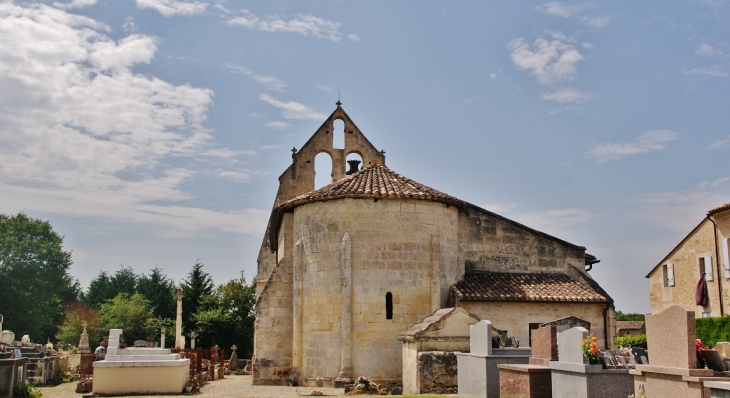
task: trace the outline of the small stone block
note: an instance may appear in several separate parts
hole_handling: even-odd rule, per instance
[[[646,316],[646,326],[648,350],[651,354],[651,365],[658,366],[692,369],[696,368],[697,362],[695,346],[695,310],[683,305],[675,305],[655,315]]]

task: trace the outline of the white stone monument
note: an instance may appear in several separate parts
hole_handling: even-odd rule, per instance
[[[177,303],[176,329],[175,348],[181,349],[185,349],[185,339],[182,333],[182,299],[184,296],[181,289],[178,289],[176,293]]]

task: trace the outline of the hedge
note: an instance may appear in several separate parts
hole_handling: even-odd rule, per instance
[[[722,317],[716,317],[700,318],[696,319],[696,338],[701,340],[705,346],[714,347],[718,341],[730,341],[730,316],[724,316]]]
[[[643,344],[647,342],[647,337],[645,333],[641,335],[629,336],[620,336],[616,337],[617,347],[628,347],[634,345]]]

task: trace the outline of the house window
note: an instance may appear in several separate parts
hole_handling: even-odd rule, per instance
[[[713,273],[711,257],[707,256],[704,256],[699,258],[699,265],[700,275],[705,272],[706,280],[707,281],[712,281],[713,279]]]
[[[730,278],[730,257],[729,248],[730,239],[723,239],[722,241],[723,263],[724,273],[726,278]]]
[[[663,265],[664,275],[664,286],[674,286],[675,282],[674,281],[674,273],[673,264],[671,263],[667,263]]]
[[[702,318],[707,318],[711,317],[711,312],[702,312]]]
[[[385,297],[386,303],[386,319],[388,320],[392,320],[393,318],[393,304],[392,293],[388,292]]]

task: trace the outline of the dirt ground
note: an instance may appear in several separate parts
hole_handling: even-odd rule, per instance
[[[192,395],[194,398],[215,397],[235,397],[258,398],[283,398],[309,396],[313,388],[305,387],[261,386],[256,386],[252,385],[252,375],[244,376],[228,375],[223,380],[213,381],[202,387],[200,392]],[[41,387],[40,389],[44,398],[81,398],[82,394],[75,394],[76,382],[72,382],[53,387]],[[327,396],[345,396],[343,389],[325,388],[316,388]],[[442,395],[438,397],[458,398],[458,395]],[[190,395],[184,395],[168,395],[168,397],[190,397]]]

